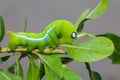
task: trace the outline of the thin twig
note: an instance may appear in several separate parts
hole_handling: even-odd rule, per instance
[[[11,51],[10,48],[2,48],[0,51],[0,53],[4,53],[17,52],[27,52],[27,49],[25,48],[18,48],[14,50],[16,51]]]
[[[95,35],[85,32],[80,34],[79,35],[78,33],[77,38],[90,37],[95,38]]]
[[[18,48],[13,51],[10,50],[10,48],[2,48],[0,51],[1,54],[4,53],[17,52],[27,52],[27,48]],[[43,53],[50,54],[60,53],[61,55],[61,53],[63,54],[67,53],[62,49],[56,49],[50,52],[48,49],[50,49],[48,48],[46,49],[45,49]],[[34,53],[34,52],[37,53],[35,52],[39,53],[41,52],[37,49],[36,49],[31,52]],[[47,53],[47,51],[48,51],[48,52]]]

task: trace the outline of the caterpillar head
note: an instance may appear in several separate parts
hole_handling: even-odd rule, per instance
[[[58,37],[59,39],[60,44],[72,44],[73,42],[77,37],[77,31],[74,25],[71,23],[67,21],[63,21],[65,22],[62,22],[60,33]]]

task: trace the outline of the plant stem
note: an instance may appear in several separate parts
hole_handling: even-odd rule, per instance
[[[18,48],[14,50],[16,51],[11,51],[10,48],[2,48],[0,51],[0,53],[4,53],[15,52],[27,52],[27,49],[25,48]]]
[[[89,37],[95,38],[96,37],[92,34],[90,34],[86,32],[83,33],[78,35],[77,34],[77,38]]]
[[[24,23],[24,32],[26,32],[27,28],[27,24],[28,20],[26,16]]]
[[[86,67],[87,71],[88,69],[89,75],[90,80],[95,80],[93,74],[89,63],[87,62],[85,62]]]
[[[90,63],[85,62],[86,68],[88,70],[89,74],[90,78],[91,76],[91,68],[89,64]]]
[[[0,52],[1,54],[4,53],[17,52],[27,52],[27,48],[18,48],[13,51],[9,50],[11,49],[7,47],[8,48],[1,48]],[[44,50],[44,53],[49,54],[56,54],[54,53],[66,54],[66,52],[62,49],[56,49],[51,52],[49,51],[48,48]],[[37,49],[34,49],[36,50],[32,50],[34,51],[41,52]],[[48,50],[48,52],[46,51]]]

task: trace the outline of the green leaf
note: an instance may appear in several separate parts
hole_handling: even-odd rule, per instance
[[[114,49],[114,45],[111,40],[105,37],[96,37],[92,39],[92,40],[78,44],[72,45],[63,45],[66,49],[68,53],[74,60],[82,62],[91,62],[100,60],[105,58],[109,56],[113,53]]]
[[[15,74],[15,72],[16,62],[14,63],[8,67],[8,71],[11,73]]]
[[[60,58],[62,62],[62,64],[66,64],[72,61],[73,61],[73,59],[68,57],[62,57]]]
[[[40,75],[39,73],[40,80],[42,79],[45,74],[44,64],[42,63],[40,63],[40,70],[39,71]]]
[[[14,66],[10,66],[8,69],[9,72],[11,73],[15,73],[15,67]]]
[[[75,24],[75,27],[77,27],[77,31],[79,32],[83,29],[84,23],[87,19],[86,18],[87,14],[88,16],[89,10],[90,9],[86,9],[81,15]]]
[[[117,35],[112,33],[108,33],[104,34],[100,34],[96,36],[103,36],[108,38],[112,40],[114,44],[115,48],[114,53],[109,57],[112,61],[113,64],[120,64],[120,36]]]
[[[65,67],[64,72],[63,76],[64,74],[64,79],[62,80],[82,80],[81,76],[79,75],[75,72],[66,68]]]
[[[92,71],[91,74],[92,72],[90,80],[102,80],[102,79],[99,73],[98,72]]]
[[[10,55],[5,55],[7,56],[0,56],[0,58],[1,62],[5,62],[6,61],[10,58]]]
[[[16,57],[17,70],[17,75],[21,77],[23,80],[24,78],[24,76],[22,67],[19,61],[17,56]]]
[[[108,6],[108,0],[102,0],[97,6],[86,18],[89,19],[97,19],[98,18],[107,10]]]
[[[0,69],[0,80],[22,80],[22,78],[18,76],[12,74],[4,70]]]
[[[39,54],[40,59],[45,63],[43,64],[45,64],[53,71],[58,75],[60,76],[60,79],[63,75],[63,67],[61,61],[59,57],[61,55],[41,55]]]
[[[0,63],[2,63],[2,59],[0,57]]]
[[[89,10],[90,9],[85,10],[82,14],[80,18],[78,20],[75,25],[77,28],[78,33],[79,32],[82,31],[84,24],[87,20],[99,19],[97,18],[101,17],[102,14],[107,10],[108,6],[108,0],[102,0],[93,11],[90,11],[92,12],[88,14]]]
[[[90,64],[89,63],[85,63],[86,67],[87,71],[88,70],[90,78],[90,80],[102,80],[102,79],[99,73],[91,70]]]
[[[60,76],[47,65],[45,63],[44,67],[45,65],[45,70],[46,80],[61,80]],[[55,63],[54,65],[56,65]]]
[[[2,50],[1,46],[0,48],[0,52]]]
[[[27,73],[26,80],[39,80],[39,69],[36,65],[33,59],[32,58],[28,59],[30,60],[30,63],[29,68]]]
[[[0,16],[0,41],[1,43],[3,39],[5,34],[5,30],[4,21],[2,16]]]

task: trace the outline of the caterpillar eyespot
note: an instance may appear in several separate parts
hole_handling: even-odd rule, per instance
[[[77,33],[75,32],[74,31],[71,35],[71,36],[73,39],[77,38]]]
[[[21,32],[15,33],[11,31],[9,31],[7,32],[11,35],[10,36],[8,44],[8,46],[13,52],[17,47],[22,46],[26,47],[28,51],[32,51],[34,49],[39,49],[40,51],[44,51],[44,50],[47,46],[51,48],[55,48],[61,44],[72,44],[74,40],[75,40],[77,36],[77,32],[73,24],[70,22],[66,20],[57,20],[53,22],[46,27],[43,32],[39,33],[31,33]]]

